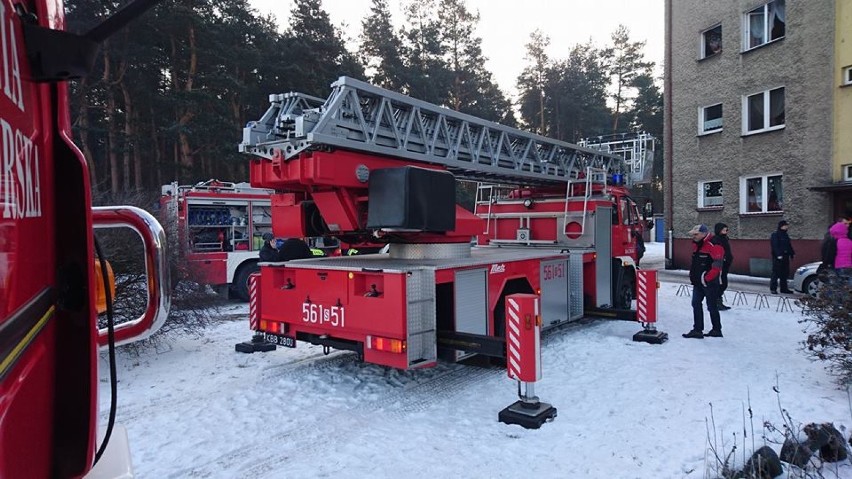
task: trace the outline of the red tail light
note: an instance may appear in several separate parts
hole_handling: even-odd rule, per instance
[[[367,344],[368,348],[387,352],[398,353],[402,353],[406,351],[406,342],[398,339],[394,339],[372,336],[368,336]]]

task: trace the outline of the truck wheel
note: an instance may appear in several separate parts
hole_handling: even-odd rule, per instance
[[[242,301],[249,301],[249,279],[252,274],[260,271],[259,265],[255,262],[249,262],[251,263],[244,264],[238,269],[230,289],[233,296]]]
[[[634,299],[635,287],[634,276],[628,271],[623,271],[616,289],[616,296],[614,299],[615,307],[618,309],[630,309],[632,306],[632,300]]]

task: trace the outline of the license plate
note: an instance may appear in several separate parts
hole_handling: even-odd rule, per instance
[[[269,333],[265,333],[265,340],[268,342],[274,343],[281,346],[291,348],[296,348],[296,342],[295,338],[288,336],[282,336],[274,334]]]

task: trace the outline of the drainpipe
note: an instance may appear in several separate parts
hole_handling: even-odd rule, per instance
[[[664,195],[665,223],[668,228],[665,268],[670,269],[674,268],[673,259],[673,181],[672,166],[673,161],[672,94],[672,16],[673,0],[665,0],[665,40],[664,63],[664,129],[663,133],[664,141]]]

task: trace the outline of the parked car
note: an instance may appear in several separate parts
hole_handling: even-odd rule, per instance
[[[813,297],[816,296],[821,285],[820,281],[817,274],[817,270],[821,263],[822,262],[812,262],[799,267],[795,272],[792,285],[794,290],[807,294]]]

